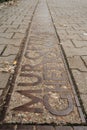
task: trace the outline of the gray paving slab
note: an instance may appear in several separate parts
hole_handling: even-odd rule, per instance
[[[75,69],[80,71],[83,72],[87,72],[87,68],[84,63],[80,56],[74,56],[66,59],[68,59],[68,62],[71,69]]]
[[[2,95],[2,91],[4,90],[0,90],[0,97]]]
[[[87,130],[87,126],[74,126],[74,130]]]
[[[10,65],[12,65],[16,57],[16,55],[10,55],[8,56],[4,56],[6,57],[1,56],[0,59],[0,67],[3,67],[3,64],[8,63]]]
[[[5,45],[0,45],[0,55],[1,55],[5,47]]]
[[[19,48],[15,46],[11,45],[7,45],[6,48],[3,53],[2,56],[6,56],[13,55],[17,55],[19,51]]]
[[[3,88],[5,88],[7,84],[9,77],[10,77],[10,73],[8,73],[0,72],[0,89]]]

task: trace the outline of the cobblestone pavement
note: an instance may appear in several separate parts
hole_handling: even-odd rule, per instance
[[[75,0],[39,0],[25,0],[20,0],[12,6],[4,6],[0,8],[0,110],[1,112],[0,117],[1,121],[0,130],[39,130],[43,129],[50,130],[87,130],[85,119],[87,114],[87,104],[86,100],[87,96],[87,37],[87,15],[86,11],[87,7],[87,1]],[[5,118],[3,123],[1,117],[7,109]],[[8,101],[12,91],[13,91],[10,103],[8,108]],[[15,72],[15,67],[19,66],[16,70],[18,74],[16,79]],[[27,123],[27,125],[21,125],[15,123]],[[70,72],[66,73],[65,69],[66,67]],[[63,108],[65,111],[60,112]],[[16,80],[16,83],[11,81]],[[61,104],[58,107],[57,103]],[[61,100],[65,98],[68,100]],[[28,125],[33,123],[35,125]],[[19,64],[21,60],[22,57],[22,62]],[[31,113],[29,114],[28,108]],[[60,113],[56,110],[59,109]],[[65,62],[67,63],[67,68],[66,66]],[[55,83],[51,82],[55,80]],[[9,122],[11,124],[5,124]],[[64,124],[69,126],[63,126]],[[52,109],[54,107],[57,109]],[[42,123],[43,125],[38,125]],[[61,53],[61,49],[62,51],[62,56]],[[27,105],[31,105],[30,107]],[[46,123],[49,125],[45,125]],[[49,47],[48,42],[50,45]],[[28,103],[26,102],[31,101]],[[63,56],[63,58],[60,57]]]
[[[23,41],[27,34],[27,28],[29,27],[34,10],[37,3],[37,0],[25,0],[27,1],[22,0],[18,2],[11,6],[3,6],[0,10],[0,97],[1,95],[0,102],[0,106],[2,106],[4,102],[5,97],[9,89],[9,85],[6,89],[6,85],[10,77],[13,72],[15,67],[14,64],[15,61],[21,46],[23,46]],[[3,91],[4,90],[6,91]]]
[[[85,0],[84,1],[78,0],[47,0],[48,2],[50,13],[51,13],[55,28],[56,28],[57,33],[60,40],[60,44],[62,45],[62,48],[64,52],[69,65],[70,70],[72,74],[77,87],[78,92],[80,96],[82,103],[85,109],[86,115],[87,113],[87,101],[85,100],[87,97],[87,13],[86,15],[87,1]]]

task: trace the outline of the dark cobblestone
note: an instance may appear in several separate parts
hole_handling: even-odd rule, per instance
[[[15,130],[14,127],[16,126],[12,125],[0,125],[0,130]]]
[[[34,130],[33,128],[33,124],[32,126],[30,125],[18,125],[17,130]]]
[[[24,124],[18,125],[17,124],[11,125],[12,124],[8,125],[4,124],[6,125],[0,125],[0,130],[87,130],[87,126],[71,126],[73,127],[69,126],[55,126],[49,125],[51,126],[47,125],[22,125]]]
[[[36,130],[54,130],[54,127],[52,126],[38,126],[37,125]]]

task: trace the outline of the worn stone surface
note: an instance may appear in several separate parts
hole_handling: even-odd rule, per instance
[[[8,73],[6,73],[0,72],[0,88],[5,88],[9,78],[10,74]]]
[[[2,90],[0,90],[0,97],[2,93]]]
[[[11,72],[7,70],[10,68],[14,69],[13,63],[19,51],[20,46],[21,46],[25,36],[26,36],[26,31],[28,28],[30,23],[31,17],[32,19],[33,12],[37,3],[37,1],[33,0],[27,1],[29,0],[23,1],[25,0],[20,0],[18,1],[17,1],[11,5],[8,4],[3,6],[0,10],[0,54],[3,54],[1,55],[0,56],[0,88],[2,88],[4,89],[3,94],[4,94],[3,97],[0,98],[5,99],[5,97],[7,94],[9,87],[8,87],[5,89],[7,83],[10,75],[11,75]],[[0,105],[3,104],[3,100],[0,100]],[[12,73],[13,74],[14,70]],[[1,111],[1,108],[0,109]]]
[[[4,68],[3,67],[3,66],[5,63],[9,63],[7,64],[12,65],[16,57],[16,55],[10,55],[5,57],[1,56],[0,59],[0,67]]]
[[[70,83],[64,64],[60,50],[59,44],[51,18],[48,8],[45,0],[44,1],[40,0],[34,15],[30,29],[29,34],[29,38],[26,43],[27,45],[22,61],[20,71],[18,75],[10,101],[6,114],[4,121],[6,123],[35,123],[39,124],[50,123],[63,124],[72,123],[78,123],[78,124],[83,122],[80,115],[79,110],[76,104],[75,100],[75,96],[72,89],[72,85]],[[48,129],[53,129],[53,127],[48,127]],[[36,129],[40,129],[39,127]],[[45,127],[42,128],[45,129]]]
[[[87,67],[87,56],[82,56],[83,62],[84,62],[86,67]]]
[[[2,54],[5,47],[5,45],[0,45],[0,56]]]
[[[68,62],[71,69],[76,69],[82,72],[87,72],[87,68],[84,64],[84,63],[81,58],[80,56],[75,56],[68,58]]]
[[[75,125],[74,130],[87,130],[87,126],[76,126]]]
[[[73,75],[75,79],[76,83],[78,87],[79,92],[85,94],[87,93],[87,73],[80,72],[79,70],[72,70]]]
[[[87,99],[86,91],[87,91],[87,71],[87,35],[87,27],[86,16],[87,18],[86,7],[85,9],[87,2],[86,0],[83,1],[79,0],[80,1],[74,0],[65,0],[67,1],[61,0],[62,1],[58,0],[53,1],[47,0],[48,5],[50,12],[51,13],[54,24],[56,30],[61,44],[64,52],[66,56],[67,59],[68,57],[68,61],[69,67],[73,73],[73,77],[77,85],[78,91],[79,89],[80,95],[81,93],[85,94],[85,99]],[[83,105],[84,107],[85,108],[87,108],[87,106],[84,100],[84,98],[82,98]],[[87,114],[87,110],[85,109],[85,110]],[[80,96],[82,97],[82,95]]]
[[[19,48],[12,45],[8,45],[2,55],[3,56],[15,55],[18,54]]]
[[[61,126],[57,126],[56,129],[57,130],[73,130],[73,128],[69,126],[64,126],[66,127]]]

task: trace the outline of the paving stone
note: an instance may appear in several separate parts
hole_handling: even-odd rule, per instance
[[[87,126],[74,126],[74,130],[87,130]]]
[[[11,28],[17,29],[19,26],[19,24],[16,24],[12,25],[3,25],[0,27]],[[11,35],[10,33],[9,35]],[[3,33],[3,35],[4,35],[4,34]]]
[[[3,90],[0,90],[0,97],[1,95]]]
[[[15,39],[17,38],[13,39],[10,39],[0,38],[0,44],[3,45],[3,44],[8,45],[20,46],[22,42],[23,39]]]
[[[73,48],[74,47],[73,43],[69,40],[64,41],[60,42],[61,45],[67,47],[69,50],[69,48]]]
[[[0,37],[7,38],[12,38],[13,34],[14,33],[0,33]]]
[[[82,56],[87,55],[87,47],[79,48],[70,48],[63,46],[63,48],[67,57],[80,56]]]
[[[3,51],[5,47],[5,45],[0,45],[0,56]]]
[[[0,89],[3,88],[5,88],[7,83],[10,76],[10,74],[8,73],[4,73],[0,72]]]
[[[30,125],[18,125],[17,128],[17,130],[33,130],[33,124],[32,126]]]
[[[86,113],[87,113],[87,99],[86,101],[87,97],[87,93],[85,94],[80,94],[80,95],[82,102],[83,105]]]
[[[20,28],[17,29],[10,29],[8,28],[6,32],[10,33],[8,32],[13,33],[13,32],[18,33],[25,33],[27,31],[25,30],[27,29],[23,28],[18,29]]]
[[[73,75],[78,88],[79,92],[85,94],[87,93],[87,73],[81,72],[77,70],[72,70]]]
[[[25,34],[21,33],[14,33],[16,34],[12,37],[15,38],[22,38],[22,40],[25,36]]]
[[[87,56],[82,56],[82,58],[84,61],[87,67]]]
[[[4,33],[4,31],[8,28],[3,27],[1,28],[0,26],[0,33]]]
[[[19,50],[19,48],[12,45],[8,45],[4,52],[3,53],[2,57],[3,56],[16,55],[17,55],[17,54]]]
[[[15,130],[15,126],[13,125],[0,125],[0,130]]]
[[[45,125],[46,126],[38,126],[37,125],[36,130],[54,130],[54,127],[53,126],[49,126]]]
[[[74,43],[76,47],[82,47],[80,48],[84,47],[87,47],[87,41],[85,41],[73,40],[73,44]]]
[[[56,130],[73,130],[73,128],[69,126],[58,126],[57,125]]]
[[[3,67],[3,64],[7,63],[7,61],[9,65],[12,65],[16,57],[16,55],[10,55],[6,57],[0,57],[0,67]]]
[[[77,69],[78,70],[87,72],[87,69],[82,60],[80,57],[81,56],[74,56],[69,58],[68,59],[69,67],[72,69]]]

